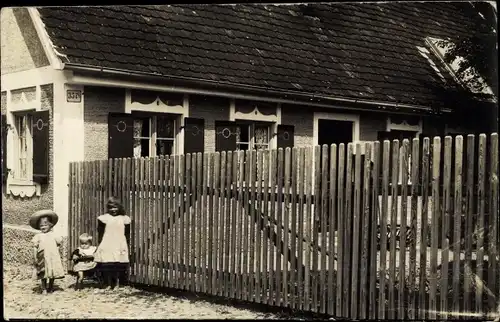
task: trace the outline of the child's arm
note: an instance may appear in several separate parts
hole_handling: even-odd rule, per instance
[[[72,256],[72,260],[76,263],[80,258],[79,250],[77,249],[73,251]]]
[[[105,224],[100,220],[98,220],[98,228],[97,226],[98,234],[98,244],[100,244],[102,240],[104,233],[105,228]]]
[[[130,223],[125,225],[125,235],[126,241],[128,246],[130,247],[130,231],[131,225]]]

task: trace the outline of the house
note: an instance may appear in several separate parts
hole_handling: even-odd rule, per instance
[[[451,93],[462,85],[441,58],[436,39],[451,41],[472,28],[471,6],[466,2],[390,3],[337,3],[278,5],[201,5],[14,8],[2,9],[2,82],[1,88],[3,179],[3,222],[23,225],[34,209],[53,208],[62,216],[57,228],[66,233],[68,205],[68,164],[73,161],[260,148],[270,148],[367,141],[388,138],[411,138],[422,134],[431,136],[452,133],[489,132],[490,128],[483,121],[494,103],[486,94],[472,100],[467,113],[457,113]]]

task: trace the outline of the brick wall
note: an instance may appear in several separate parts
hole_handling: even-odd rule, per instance
[[[1,74],[17,72],[50,65],[46,56],[42,45],[39,39],[32,21],[26,8],[2,8],[1,13]]]
[[[113,112],[124,112],[125,96],[125,90],[121,89],[85,86],[84,91],[84,156],[85,160],[100,160],[107,159],[108,155],[108,113]]]
[[[282,105],[281,110],[281,124],[286,125],[295,125],[294,134],[295,135],[294,140],[295,146],[300,147],[305,147],[313,145],[313,134],[314,112],[313,108],[305,106],[287,105]]]
[[[2,185],[2,219],[3,223],[18,225],[27,225],[29,217],[33,212],[42,209],[51,209],[53,206],[53,125],[53,84],[49,84],[41,86],[41,100],[42,108],[49,110],[50,123],[49,134],[49,142],[48,146],[49,152],[49,183],[42,186],[41,196],[34,196],[30,198],[26,197],[24,198],[7,195],[4,185]],[[6,108],[6,101],[2,93],[2,108],[1,106],[2,113]]]
[[[209,96],[190,95],[190,117],[199,118],[203,118],[205,121],[205,152],[215,152],[215,121],[220,120],[229,120],[229,109],[230,103],[229,99]]]

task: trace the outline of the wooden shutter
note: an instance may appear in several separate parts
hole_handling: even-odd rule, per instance
[[[33,181],[42,184],[48,183],[49,171],[49,130],[50,126],[49,119],[49,111],[41,111],[32,113],[32,126],[33,148]]]
[[[7,136],[8,132],[6,115],[2,113],[2,121],[1,119],[2,125],[2,130],[1,128],[2,134],[1,141],[2,149],[1,147],[2,157],[2,182],[6,182],[8,176],[7,159]]]
[[[184,118],[184,153],[193,153],[204,152],[204,119],[192,118]]]
[[[236,123],[228,121],[215,121],[216,143],[216,152],[228,151],[232,151],[236,150]]]
[[[108,158],[124,158],[133,157],[133,119],[130,114],[116,113],[109,113],[108,118]]]
[[[290,125],[278,125],[277,134],[277,145],[278,149],[283,148],[284,149],[288,147],[293,148],[294,144],[294,126]]]

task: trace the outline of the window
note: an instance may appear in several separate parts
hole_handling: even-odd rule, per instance
[[[15,138],[16,143],[15,156],[15,166],[13,170],[13,175],[15,179],[22,180],[31,180],[32,158],[31,154],[32,154],[31,148],[32,144],[32,118],[30,114],[15,114],[14,118],[15,122]]]
[[[485,81],[474,68],[470,67],[462,73],[460,77],[458,72],[461,64],[465,59],[459,56],[454,59],[450,64],[447,64],[444,59],[445,55],[456,45],[449,40],[439,39],[431,37],[427,37],[426,40],[427,44],[433,52],[434,54],[448,70],[455,79],[458,82],[464,85],[472,92],[478,94],[486,94],[493,95],[491,88],[487,85]]]
[[[176,120],[171,115],[158,115],[152,116],[134,117],[133,123],[134,131],[133,137],[134,141],[133,148],[134,157],[145,157],[163,155],[169,155],[174,154],[175,148],[175,128]]]
[[[236,150],[244,150],[253,149],[260,150],[269,148],[270,136],[270,125],[266,123],[251,123],[248,122],[244,123],[238,123],[236,126]]]

